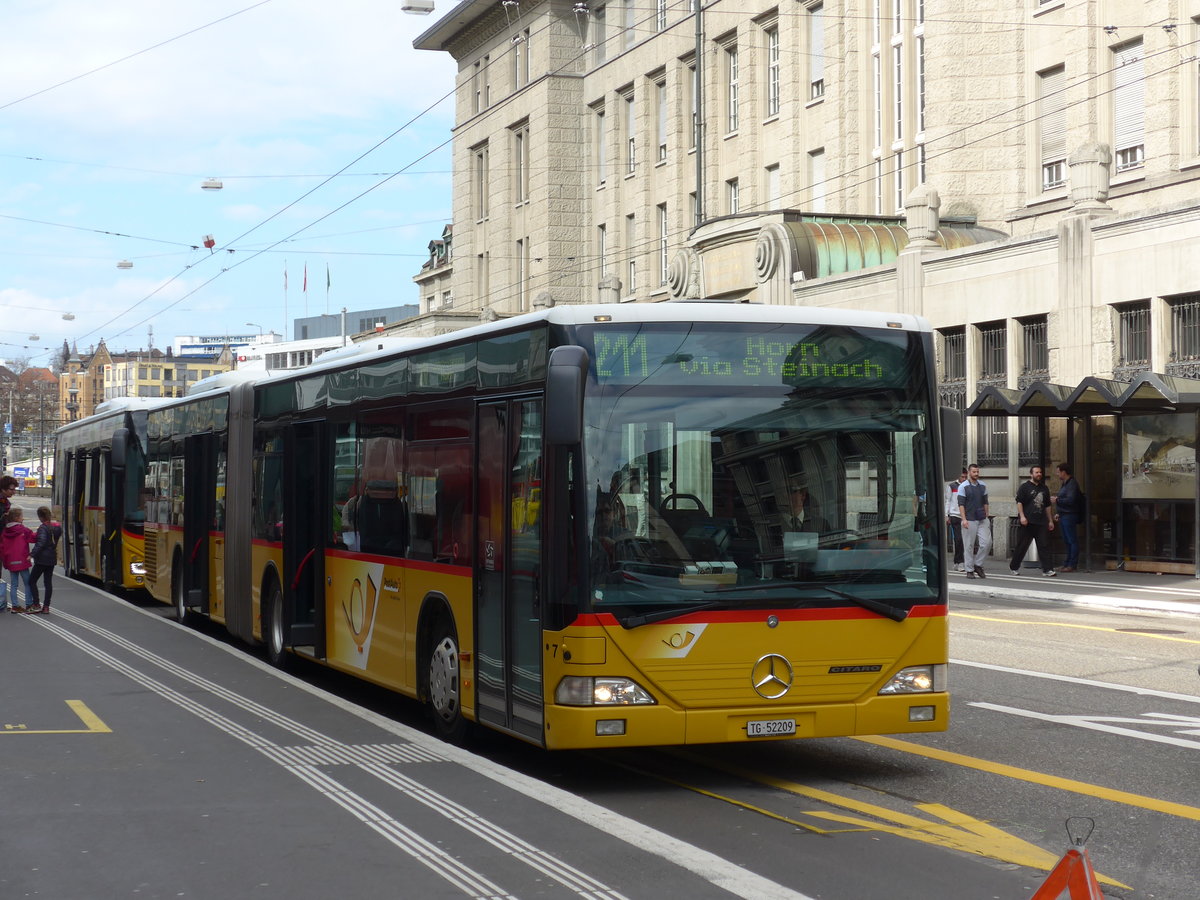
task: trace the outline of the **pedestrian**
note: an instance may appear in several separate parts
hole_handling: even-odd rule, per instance
[[[23,524],[23,510],[18,507],[11,507],[4,518],[5,522],[3,531],[0,535],[0,558],[4,569],[11,573],[9,610],[14,613],[24,612],[25,608],[18,605],[19,600],[18,582],[23,582],[28,605],[30,587],[29,574],[32,564],[30,558],[30,545],[35,539],[35,534]]]
[[[18,490],[19,483],[15,477],[6,475],[0,478],[0,520],[5,516],[11,507],[10,497]]]
[[[962,522],[964,547],[964,560],[968,578],[986,578],[983,563],[991,548],[992,539],[989,517],[989,501],[986,484],[979,479],[979,464],[971,463],[967,468],[968,480],[958,489],[958,500]]]
[[[1074,478],[1070,464],[1060,463],[1057,467],[1057,472],[1061,485],[1054,500],[1054,518],[1058,523],[1066,549],[1066,557],[1060,572],[1076,572],[1079,553],[1079,543],[1076,528],[1081,520],[1086,502],[1077,482]]]
[[[44,506],[36,510],[41,524],[36,533],[34,546],[31,553],[33,564],[30,577],[29,594],[33,605],[27,608],[27,612],[49,614],[53,588],[53,571],[57,561],[57,547],[62,534],[62,527],[53,518],[51,509]],[[39,598],[38,585],[39,578],[43,580],[44,589],[43,597]]]
[[[967,481],[968,476],[967,470],[964,466],[958,479],[948,482],[944,492],[944,502],[946,521],[949,527],[953,542],[953,567],[955,571],[966,572],[964,561],[964,550],[961,515],[958,503],[958,492],[961,484]]]
[[[1044,482],[1044,468],[1038,464],[1030,467],[1030,479],[1020,486],[1015,497],[1019,522],[1016,540],[1013,547],[1010,562],[1010,573],[1019,576],[1020,567],[1031,542],[1035,543],[1044,577],[1053,577],[1057,574],[1051,566],[1050,534],[1054,529],[1054,522],[1051,516],[1052,499],[1048,488]]]

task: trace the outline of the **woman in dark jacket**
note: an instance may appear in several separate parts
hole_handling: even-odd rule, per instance
[[[32,603],[27,612],[49,614],[53,588],[52,583],[53,571],[57,561],[57,546],[62,534],[61,526],[53,521],[52,512],[48,507],[42,506],[37,511],[40,522],[31,553],[33,564],[29,587]],[[37,583],[40,577],[44,581],[44,600],[39,598]]]

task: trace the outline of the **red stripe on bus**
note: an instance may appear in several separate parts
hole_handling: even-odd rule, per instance
[[[778,609],[765,606],[761,608],[685,613],[663,620],[654,624],[681,623],[689,624],[702,623],[760,622],[764,614],[774,615],[781,621],[861,620],[879,618],[878,614],[855,607],[846,607],[811,609]],[[612,614],[608,613],[580,614],[570,625],[577,626],[620,626],[619,620]],[[909,613],[909,618],[944,618],[947,614],[945,605],[930,604],[914,606]]]

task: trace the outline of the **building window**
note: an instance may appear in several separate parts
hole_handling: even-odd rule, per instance
[[[727,180],[726,183],[727,213],[731,215],[739,213],[740,208],[740,192],[738,178]]]
[[[1138,39],[1113,50],[1113,80],[1114,150],[1116,171],[1121,172],[1142,166],[1144,162],[1144,69],[1142,40]]]
[[[980,355],[979,376],[978,382],[980,387],[990,386],[1007,387],[1007,332],[1006,323],[1001,321],[978,326]],[[1006,465],[1008,460],[1008,435],[1009,423],[1007,417],[985,417],[977,417],[976,428],[976,456],[981,465]]]
[[[765,193],[768,209],[780,209],[782,204],[781,183],[781,171],[778,163],[765,168]]]
[[[738,131],[738,103],[739,73],[738,48],[734,45],[726,48],[725,53],[726,97],[726,131],[731,133]]]
[[[1115,306],[1118,322],[1118,332],[1117,355],[1114,376],[1117,380],[1130,381],[1137,373],[1148,370],[1150,361],[1151,331],[1151,314],[1149,300],[1144,300]]]
[[[993,383],[1000,382],[1002,387],[1007,378],[1007,331],[1004,321],[979,325],[980,351],[980,380]]]
[[[473,103],[473,112],[478,113],[490,106],[490,75],[488,71],[490,61],[490,57],[486,55],[474,63],[472,77]]]
[[[637,257],[635,247],[636,236],[635,223],[635,217],[632,213],[626,216],[626,247],[628,255],[627,268],[627,296],[633,296],[637,290]]]
[[[481,307],[490,306],[490,255],[486,251],[477,255],[475,276],[476,288],[476,296]]]
[[[452,292],[448,290],[442,293],[442,299],[441,304],[442,308],[448,308],[453,305]]]
[[[626,50],[633,46],[635,39],[635,30],[638,0],[625,0],[624,11],[624,25],[622,33],[622,48]]]
[[[823,97],[825,92],[824,73],[824,44],[825,40],[823,16],[823,4],[819,4],[810,8],[808,12],[809,32],[809,67],[810,75],[809,100],[815,100]]]
[[[529,127],[527,123],[513,129],[514,184],[513,189],[516,204],[521,204],[529,201]]]
[[[1018,381],[1018,387],[1023,388],[1036,381],[1047,379],[1049,372],[1048,330],[1046,316],[1038,316],[1020,320],[1022,331],[1022,360],[1021,375]]]
[[[825,155],[823,148],[809,152],[808,157],[808,176],[811,194],[810,208],[812,212],[826,212]]]
[[[696,65],[688,65],[688,99],[689,121],[687,129],[689,150],[695,149],[698,137],[699,121],[697,106],[699,91]]]
[[[666,28],[667,22],[667,0],[656,0],[656,8],[655,23],[656,31],[662,31]]]
[[[904,80],[903,45],[898,43],[892,47],[893,59],[893,100],[894,122],[893,141],[903,140],[904,134],[904,117],[903,100],[905,88]]]
[[[895,188],[896,208],[899,215],[903,215],[904,211],[906,184],[905,186],[905,177],[903,157],[903,151],[895,153],[893,157],[895,174]]]
[[[917,39],[917,129],[919,134],[923,134],[925,130],[925,111],[926,75],[924,45],[924,38],[921,34]]]
[[[774,26],[765,31],[767,47],[766,109],[766,115],[770,117],[777,116],[780,111],[780,43],[778,27]]]
[[[475,218],[478,223],[488,218],[489,179],[489,170],[488,147],[486,143],[473,149],[473,174],[474,178],[473,193]]]
[[[1040,134],[1042,190],[1047,191],[1063,186],[1066,182],[1066,114],[1065,91],[1065,66],[1058,66],[1039,74],[1039,100],[1038,119]]]
[[[1171,319],[1171,347],[1166,368],[1166,374],[1192,378],[1200,377],[1200,292],[1168,299]]]
[[[626,171],[629,175],[636,171],[636,116],[635,97],[631,91],[624,99],[624,127],[626,143]]]
[[[605,122],[605,111],[601,108],[597,108],[594,115],[593,136],[593,153],[596,164],[598,186],[604,186],[607,180],[607,164]]]
[[[519,89],[529,83],[530,63],[529,53],[530,49],[530,29],[525,29],[512,37],[512,52],[513,80],[514,88]]]
[[[606,225],[600,224],[596,228],[597,251],[597,256],[599,268],[599,274],[602,279],[608,274],[608,246]]]
[[[657,158],[660,163],[667,159],[667,88],[665,82],[657,82],[655,86],[656,95],[657,147]]]
[[[668,228],[667,205],[665,203],[657,205],[658,225],[659,285],[667,284],[668,271]]]
[[[517,311],[525,311],[528,307],[527,303],[528,283],[528,270],[529,256],[528,239],[519,239],[515,243],[517,294]]]
[[[592,38],[591,42],[594,48],[594,64],[598,66],[606,61],[606,6],[602,5],[595,8],[591,14],[591,30]]]

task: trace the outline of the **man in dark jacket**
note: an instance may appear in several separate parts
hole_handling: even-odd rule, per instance
[[[53,590],[52,580],[54,568],[57,562],[57,546],[62,534],[62,527],[53,520],[52,512],[48,507],[42,506],[37,511],[40,522],[31,554],[33,563],[29,588],[31,604],[27,608],[27,612],[48,614]],[[44,598],[39,598],[37,582],[40,577],[44,581]]]
[[[1050,547],[1049,536],[1055,526],[1050,514],[1051,506],[1051,495],[1044,481],[1044,468],[1038,464],[1030,468],[1030,480],[1022,484],[1015,495],[1019,524],[1010,562],[1010,573],[1018,576],[1021,564],[1031,542],[1035,542],[1044,577],[1052,577],[1057,575],[1050,563]]]
[[[1060,463],[1057,468],[1057,473],[1061,482],[1061,486],[1055,499],[1055,519],[1058,523],[1066,548],[1066,559],[1059,571],[1068,572],[1076,571],[1079,553],[1079,544],[1076,529],[1082,517],[1084,500],[1077,481],[1073,477],[1071,467],[1066,463]]]

